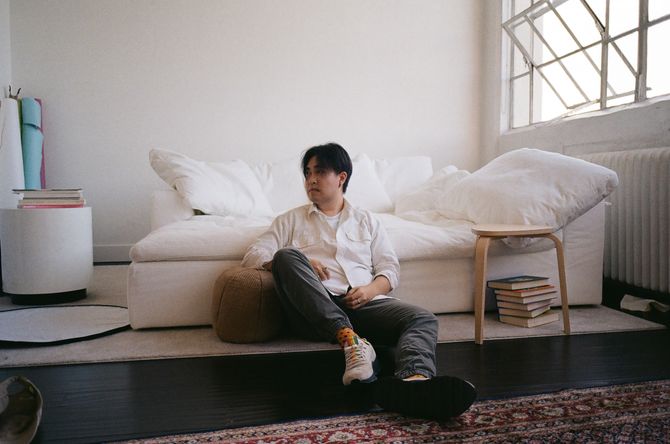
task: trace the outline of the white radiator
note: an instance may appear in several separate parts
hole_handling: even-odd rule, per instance
[[[662,292],[669,293],[670,268],[670,147],[599,153],[577,156],[583,159],[609,168],[617,172],[619,179],[619,187],[607,198],[611,203],[606,218],[604,273],[605,277],[643,288]]]

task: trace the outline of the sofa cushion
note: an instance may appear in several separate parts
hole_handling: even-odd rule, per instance
[[[263,191],[269,202],[275,214],[281,214],[291,209],[305,204],[309,202],[304,189],[304,180],[300,166],[300,157],[295,157],[290,159],[274,162],[264,162],[253,166],[252,169],[259,181]]]
[[[283,325],[283,316],[281,306],[276,294],[272,274],[267,271],[238,266],[225,270],[217,280],[214,286],[212,302],[212,325],[218,337],[223,341],[237,343],[248,343],[265,341],[271,339],[279,334]]]
[[[153,231],[134,245],[130,251],[130,259],[135,262],[202,260],[241,260],[247,249],[269,226],[272,218],[240,218],[236,219],[217,216],[196,216],[189,220],[176,222],[161,227]]]
[[[279,214],[309,202],[304,189],[304,178],[300,169],[300,158],[297,157],[277,162],[265,162],[252,167],[253,171],[259,180],[259,182],[275,213]],[[367,155],[362,154],[355,157],[352,161],[353,173],[349,183],[346,198],[356,205],[374,212],[390,212],[393,208],[393,204],[378,175],[373,162]]]
[[[477,223],[496,223],[548,225],[558,229],[584,213],[613,191],[619,182],[615,172],[604,167],[579,159],[551,152],[535,149],[523,148],[503,154],[475,172],[461,180],[443,194],[438,202],[438,209],[446,218],[467,220]]]
[[[374,165],[370,158],[365,153],[357,156],[353,160],[353,169],[351,178],[345,196],[353,205],[378,213],[385,213],[393,211],[393,204],[385,190],[375,170]]]
[[[164,226],[152,232],[133,246],[130,252],[131,259],[135,262],[221,260],[242,260],[247,248],[270,226],[271,218],[259,219],[240,218],[236,219],[213,216],[196,216],[189,220],[177,222]],[[448,220],[435,212],[418,212],[403,214],[403,218],[390,214],[382,214],[378,215],[386,230],[392,245],[400,261],[470,257],[473,256],[475,238],[470,229],[473,224],[462,220]],[[537,249],[551,248],[551,242],[547,241],[546,245],[542,242]],[[493,248],[491,254],[499,254]]]
[[[170,186],[176,189],[194,210],[199,210],[206,214],[215,214],[224,216],[233,215],[245,215],[266,216],[274,214],[272,209],[264,194],[256,177],[247,164],[240,160],[219,163],[199,161],[178,153],[164,150],[153,149],[150,153],[150,163],[155,172]]]

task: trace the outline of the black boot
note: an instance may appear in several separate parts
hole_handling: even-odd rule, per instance
[[[405,381],[394,377],[381,379],[376,382],[375,393],[375,402],[387,411],[397,412],[408,416],[438,420],[443,420],[458,416],[467,410],[475,400],[477,395],[475,387],[469,382],[455,377],[447,376],[438,376],[430,379]]]

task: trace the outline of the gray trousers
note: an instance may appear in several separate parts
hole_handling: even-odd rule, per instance
[[[300,337],[310,340],[335,342],[336,332],[345,327],[351,328],[359,335],[367,339],[374,345],[395,346],[395,377],[403,378],[416,374],[432,377],[436,374],[435,354],[437,339],[438,322],[435,316],[427,310],[392,298],[374,300],[355,310],[347,307],[341,302],[341,296],[331,294],[322,284],[305,255],[297,249],[285,248],[276,252],[273,259],[272,271],[278,296],[291,329]]]

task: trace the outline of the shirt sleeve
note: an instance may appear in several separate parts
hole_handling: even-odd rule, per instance
[[[372,262],[374,277],[383,276],[387,278],[393,291],[399,284],[399,261],[393,249],[385,229],[381,222],[370,214],[371,224],[371,234],[372,240],[371,244],[372,256]]]
[[[242,261],[242,266],[261,269],[264,264],[272,260],[275,253],[280,249],[287,245],[287,226],[285,217],[279,216],[273,220],[271,225],[247,250]]]

